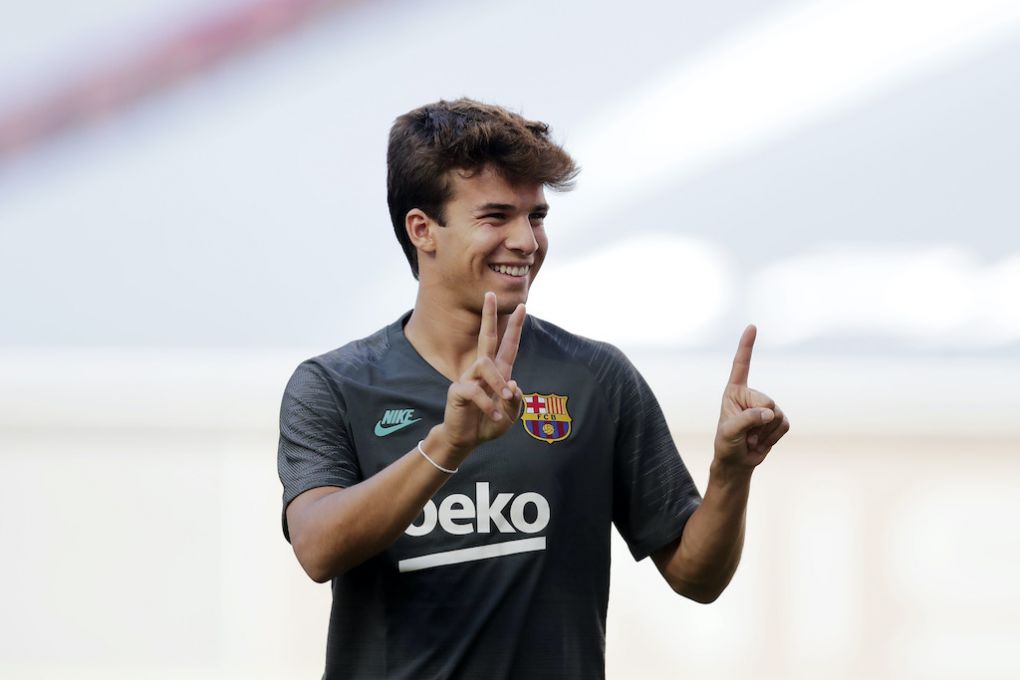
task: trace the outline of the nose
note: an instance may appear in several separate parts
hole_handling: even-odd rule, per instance
[[[509,226],[505,242],[506,248],[529,256],[537,250],[538,245],[530,219],[529,215],[524,215],[513,221]]]

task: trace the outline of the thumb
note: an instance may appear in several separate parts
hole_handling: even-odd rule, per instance
[[[771,422],[775,417],[774,411],[769,408],[750,408],[720,424],[720,434],[727,439],[736,440],[745,435],[748,430]]]

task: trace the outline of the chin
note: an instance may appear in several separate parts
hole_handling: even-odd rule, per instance
[[[527,302],[528,296],[528,291],[523,291],[510,294],[505,293],[501,296],[497,291],[497,310],[500,315],[506,315],[510,314],[516,309],[519,304]]]

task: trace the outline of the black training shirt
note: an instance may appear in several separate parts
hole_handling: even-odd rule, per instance
[[[609,584],[611,522],[615,524],[637,560],[677,538],[701,499],[675,447],[656,399],[639,373],[616,347],[576,336],[529,315],[526,320],[513,375],[525,394],[525,415],[503,436],[476,449],[393,546],[334,580],[324,678],[386,678],[416,680],[435,678],[604,678],[604,643]],[[300,364],[287,386],[282,402],[278,462],[283,487],[284,533],[287,538],[286,507],[299,493],[321,486],[349,487],[376,473],[412,449],[443,418],[449,381],[420,356],[403,335],[407,315],[372,335]]]

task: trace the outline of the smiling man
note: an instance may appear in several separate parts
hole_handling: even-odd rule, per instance
[[[549,139],[548,127],[497,107],[464,99],[427,105],[398,118],[391,132],[388,156],[388,199],[393,227],[419,285],[414,309],[376,333],[300,364],[284,391],[278,463],[284,490],[283,529],[301,565],[314,581],[332,581],[333,601],[323,678],[603,678],[610,558],[610,526],[615,524],[637,560],[649,555],[674,591],[700,602],[711,602],[725,589],[739,562],[751,473],[789,428],[789,421],[771,398],[746,386],[756,328],[749,326],[740,340],[723,398],[710,477],[703,500],[682,463],[656,400],[642,377],[619,350],[527,315],[524,305],[547,252],[545,188],[568,189],[578,171],[571,157]]]

